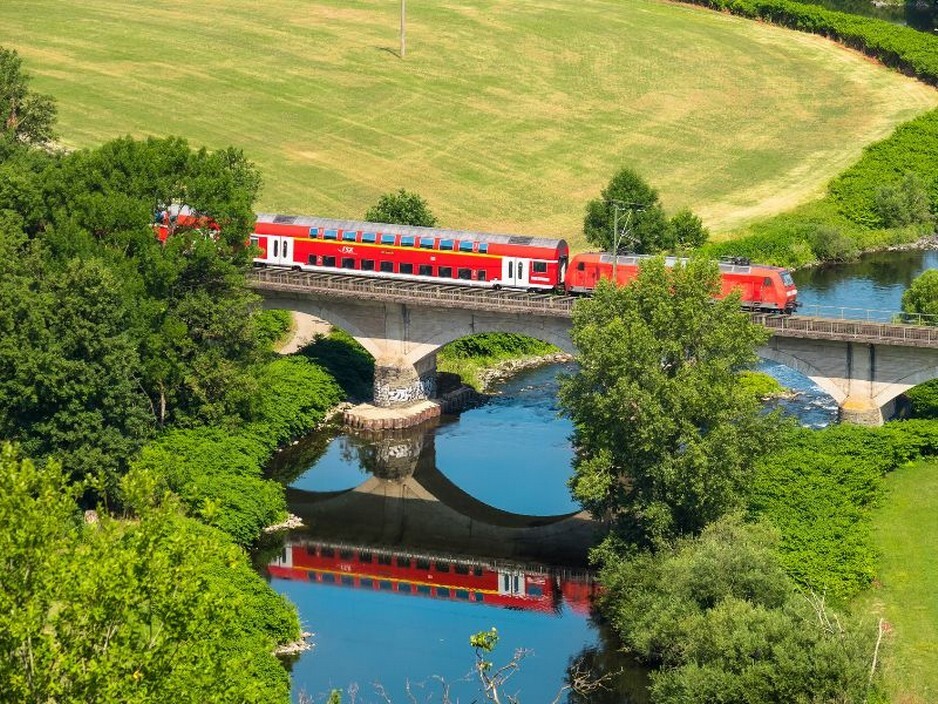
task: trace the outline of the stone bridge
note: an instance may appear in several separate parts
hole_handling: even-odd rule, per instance
[[[375,357],[375,406],[404,407],[436,396],[436,352],[441,346],[467,335],[495,331],[521,333],[553,344],[564,351],[575,352],[569,335],[574,297],[513,291],[478,290],[466,287],[391,281],[353,276],[297,272],[284,269],[256,269],[250,276],[251,287],[263,297],[265,307],[286,309],[327,322],[348,332]],[[755,319],[773,332],[770,341],[759,352],[760,356],[782,363],[808,376],[838,402],[843,420],[876,426],[892,413],[896,397],[911,387],[938,376],[938,328],[825,318],[752,314]]]

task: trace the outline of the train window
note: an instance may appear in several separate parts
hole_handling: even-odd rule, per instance
[[[454,568],[456,574],[465,575],[469,575],[469,566],[461,564],[456,564]]]
[[[478,252],[481,253],[486,253],[488,250],[488,244],[486,243],[480,243],[478,247]]]
[[[459,250],[465,252],[473,252],[473,242],[469,241],[461,241],[459,245]]]
[[[430,265],[419,265],[418,270],[418,274],[422,276],[433,276],[433,267]]]
[[[477,602],[482,602],[484,599],[484,595],[478,592],[474,592],[474,600]]]
[[[341,584],[344,586],[354,586],[354,578],[348,575],[343,575],[341,578]]]
[[[381,261],[380,264],[380,272],[393,273],[394,269],[394,264],[390,261]]]
[[[486,279],[486,271],[481,269],[477,271],[477,280],[480,281],[485,281]]]
[[[317,263],[317,256],[315,255],[309,255],[308,258],[308,264],[311,265],[316,265]]]
[[[323,234],[324,239],[330,240],[334,240],[338,239],[338,230],[325,230]]]
[[[320,576],[323,583],[335,583],[335,575],[331,573],[324,573]]]
[[[399,583],[397,591],[400,593],[410,594],[412,589],[410,583]]]
[[[429,570],[430,566],[429,560],[422,558],[416,558],[416,568],[424,570]]]
[[[376,233],[370,232],[364,232],[361,237],[361,242],[366,243],[376,243]]]
[[[763,286],[766,287],[771,287],[772,285],[772,281],[770,277],[765,277],[763,282]]]
[[[465,280],[471,280],[471,273],[472,275],[471,269],[467,268],[459,268],[457,271],[458,278]]]
[[[415,237],[411,236],[402,236],[400,240],[400,245],[403,246],[413,247],[415,243]]]
[[[454,240],[448,239],[441,239],[439,243],[439,249],[442,250],[450,251],[454,250],[455,246]]]
[[[396,561],[398,567],[407,568],[411,567],[411,559],[404,557],[397,557]]]
[[[379,589],[384,590],[388,590],[388,591],[392,589],[392,583],[387,580],[383,580],[379,582]]]
[[[389,233],[381,234],[380,243],[384,245],[394,245],[396,240],[396,235]]]
[[[373,582],[371,578],[361,577],[359,580],[359,586],[362,588],[372,588]]]
[[[332,256],[322,256],[322,265],[328,267],[336,267],[336,257]]]
[[[580,261],[582,262],[578,262],[577,266],[577,270],[580,271],[585,271],[585,262]]]
[[[413,274],[413,265],[409,263],[401,263],[399,267],[399,273],[404,274]]]
[[[377,561],[379,565],[391,566],[391,556],[383,554],[379,554],[377,557]]]
[[[317,237],[317,236],[319,232],[318,228],[314,227],[310,227],[312,228],[309,228],[309,237],[313,238]]]
[[[355,258],[345,257],[347,258],[342,258],[341,263],[341,267],[347,269],[355,269]]]
[[[353,555],[352,550],[348,549],[340,549],[339,554],[340,558],[346,560],[352,559]]]
[[[279,240],[275,238],[274,242],[273,251],[273,255],[274,257],[278,257],[279,247]]]
[[[457,599],[469,601],[469,594],[468,590],[461,589],[457,589],[455,592],[455,596]]]
[[[547,262],[540,262],[536,261],[532,263],[532,267],[531,271],[534,273],[542,274],[547,272]]]
[[[435,567],[436,571],[444,573],[448,573],[450,570],[450,564],[445,562],[435,561]]]
[[[438,267],[438,276],[445,278],[453,278],[452,267]]]
[[[436,594],[438,597],[449,598],[450,594],[449,588],[443,587],[437,587]]]
[[[417,593],[423,595],[430,596],[430,585],[417,585]]]
[[[536,585],[532,584],[528,584],[526,587],[526,592],[528,596],[535,597],[539,597],[543,596],[543,592],[542,588]]]
[[[434,238],[420,238],[419,243],[419,247],[426,249],[433,249],[435,242]]]
[[[361,265],[361,269],[365,271],[374,271],[375,267],[375,260],[362,260]]]
[[[482,576],[483,572],[482,568],[478,566],[473,567],[473,572],[474,576],[478,577]]]
[[[342,235],[342,241],[356,241],[357,233],[353,231],[345,231]]]
[[[517,277],[518,279],[522,279],[524,278],[523,267],[524,266],[522,262],[518,263],[517,273]]]
[[[359,553],[359,561],[363,563],[372,563],[372,553],[363,551]]]
[[[259,237],[254,236],[250,236],[250,245],[252,246],[259,247]]]
[[[323,557],[327,557],[331,558],[335,556],[335,552],[333,548],[323,547],[320,550],[320,555]]]

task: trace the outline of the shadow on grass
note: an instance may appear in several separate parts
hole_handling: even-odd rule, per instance
[[[328,335],[318,335],[312,343],[297,352],[315,362],[332,375],[350,400],[354,402],[370,401],[373,396],[374,376],[374,359],[359,343],[346,333],[340,330],[334,330]]]

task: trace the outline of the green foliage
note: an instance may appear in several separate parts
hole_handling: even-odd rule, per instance
[[[291,311],[279,309],[273,309],[267,310],[259,309],[253,312],[251,319],[254,331],[254,336],[260,345],[272,348],[288,333],[293,323]]]
[[[923,224],[933,224],[933,218],[928,191],[921,177],[913,172],[908,172],[898,183],[892,183],[882,186],[877,190],[874,202],[876,211],[883,225],[887,227],[902,227]]]
[[[677,213],[668,221],[669,233],[669,239],[673,246],[682,249],[694,249],[703,245],[709,239],[709,231],[703,224],[702,219],[686,207]]]
[[[281,484],[263,478],[263,466],[276,447],[307,431],[323,418],[326,411],[341,400],[342,394],[338,386],[323,370],[301,356],[279,359],[260,368],[257,378],[258,397],[254,404],[252,421],[237,428],[198,428],[172,430],[144,448],[134,467],[136,472],[149,472],[162,482],[154,489],[158,494],[162,487],[177,492],[190,512],[227,533],[240,545],[250,545],[265,527],[283,518],[287,509]]]
[[[938,419],[938,380],[933,380],[918,385],[908,390],[905,394],[910,403],[910,417],[918,419]]]
[[[506,361],[549,355],[558,352],[557,348],[550,344],[524,335],[510,333],[492,332],[467,336],[449,343],[440,349],[437,359],[437,372],[446,372],[458,375],[463,383],[480,390],[483,384],[480,376],[483,371]]]
[[[659,200],[658,193],[634,171],[624,167],[614,175],[610,182],[601,192],[601,197],[587,202],[583,231],[588,241],[606,251],[612,252],[617,243],[619,248],[642,253],[657,252],[672,248],[674,244],[671,231]],[[618,227],[618,234],[613,232]]]
[[[401,189],[397,192],[384,194],[380,197],[378,203],[367,211],[365,215],[365,220],[373,222],[416,226],[431,227],[437,224],[436,218],[430,211],[427,202],[418,194]]]
[[[819,601],[793,593],[791,583],[776,555],[777,536],[769,526],[744,524],[738,515],[724,517],[703,530],[699,537],[681,540],[656,554],[638,553],[619,558],[606,548],[601,580],[606,589],[600,607],[610,618],[629,649],[645,661],[661,666],[652,676],[651,701],[672,704],[742,701],[752,703],[840,701],[861,703],[867,701],[869,660],[872,650],[872,630],[862,629],[851,619],[833,614]]]
[[[740,312],[736,296],[713,302],[719,284],[716,264],[706,260],[692,260],[685,266],[666,268],[662,259],[653,259],[644,264],[637,279],[626,287],[600,286],[592,298],[579,301],[574,310],[572,338],[579,352],[580,371],[562,381],[560,403],[573,420],[576,457],[571,487],[578,500],[597,517],[610,521],[628,542],[647,545],[700,531],[706,524],[743,503],[751,482],[754,461],[767,445],[771,418],[760,413],[758,400],[742,386],[738,372],[755,361],[755,349],[767,335]]]
[[[336,381],[349,398],[365,401],[373,396],[374,359],[368,351],[349,334],[339,329],[333,329],[328,335],[316,337],[313,343],[301,350],[300,354],[313,361],[327,371]]]
[[[29,89],[30,76],[22,68],[22,60],[15,51],[0,47],[0,139],[35,143],[40,144],[50,142],[56,136],[54,130],[57,113],[54,99],[50,96],[35,93]]]
[[[74,491],[55,462],[40,469],[5,445],[0,453],[0,521],[18,528],[0,535],[0,674],[0,687],[9,701],[118,702],[211,701],[287,702],[290,694],[288,676],[271,652],[275,643],[298,637],[296,611],[272,593],[252,570],[244,554],[219,533],[180,515],[171,502],[145,508],[135,520],[118,521],[103,514],[97,524],[83,524],[74,501]]]
[[[761,400],[776,396],[783,392],[783,387],[778,381],[768,374],[746,370],[740,373],[740,383],[744,391]]]
[[[931,325],[938,325],[938,270],[929,269],[916,278],[903,294],[902,301],[902,310],[908,314],[926,316],[921,322]]]
[[[822,430],[790,429],[774,450],[760,462],[755,477],[751,501],[752,510],[778,528],[782,536],[780,554],[787,571],[798,584],[838,600],[846,600],[868,585],[875,574],[876,556],[870,536],[870,513],[881,496],[883,475],[918,457],[938,454],[938,424],[925,421],[908,421],[888,424],[878,429],[839,425]]]

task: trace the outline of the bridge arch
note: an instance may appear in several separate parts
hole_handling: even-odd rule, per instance
[[[811,364],[793,355],[771,347],[763,347],[756,351],[760,357],[773,361],[791,368],[807,377],[828,394],[840,405],[845,401],[848,395],[847,391],[826,375]]]
[[[938,366],[928,366],[920,369],[892,383],[887,385],[883,388],[874,396],[873,400],[880,408],[884,407],[897,398],[901,394],[918,385],[938,378]]]
[[[346,332],[355,339],[377,360],[382,350],[376,342],[362,331],[354,321],[344,316],[335,310],[326,306],[314,305],[306,305],[300,301],[263,297],[263,308],[270,309],[287,310],[293,314],[297,329],[294,339],[295,343],[281,351],[288,353],[296,351],[305,344],[312,341],[311,337],[318,328],[314,321],[323,321]]]

